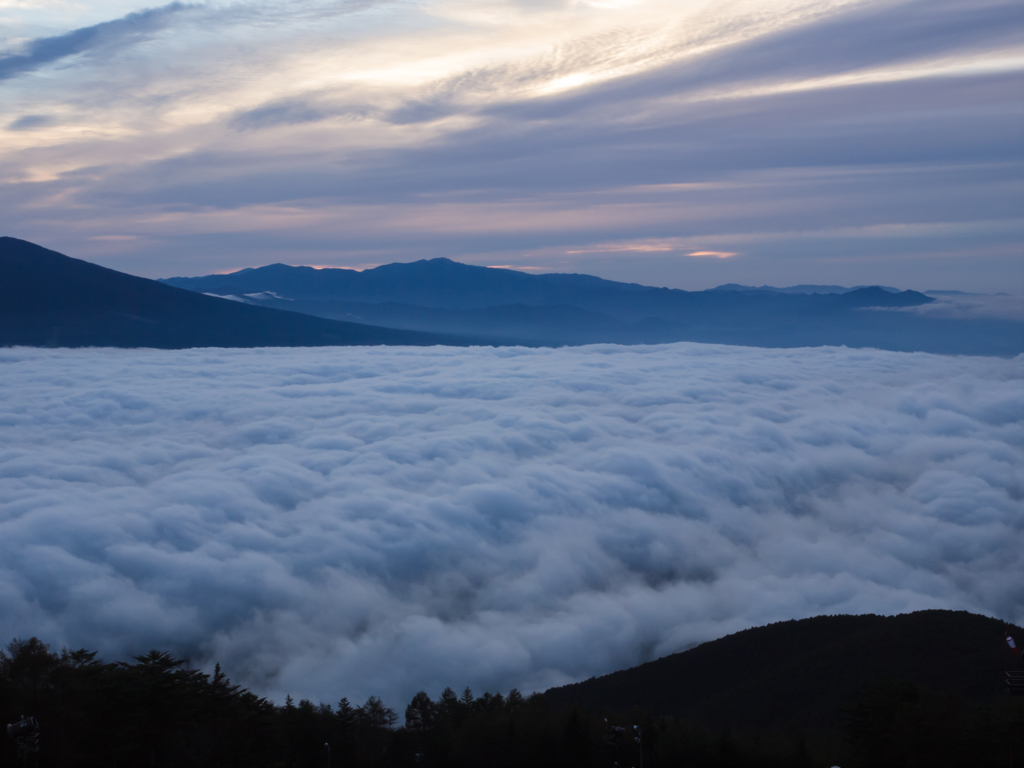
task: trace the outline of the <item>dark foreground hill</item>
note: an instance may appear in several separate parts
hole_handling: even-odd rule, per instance
[[[286,699],[282,707],[232,683],[218,665],[207,672],[159,650],[111,664],[86,649],[54,651],[36,638],[15,640],[0,651],[0,723],[33,717],[20,744],[0,738],[0,766],[105,768],[111,766],[262,768],[321,768],[327,764],[368,768],[607,768],[642,765],[648,768],[813,768],[840,764],[846,768],[1011,768],[1024,752],[1024,697],[998,697],[1003,627],[998,621],[962,613],[931,611],[899,617],[837,616],[782,623],[742,632],[643,667],[526,698],[515,691],[479,695],[447,688],[435,699],[419,691],[402,710],[402,702],[350,702],[342,688],[328,693],[329,702]],[[830,713],[840,700],[846,712],[840,722],[819,716],[818,707]],[[685,699],[689,717],[653,714],[650,709],[676,710]],[[934,683],[940,694],[904,682],[907,677]],[[844,699],[852,679],[870,683]],[[886,670],[894,675],[891,683],[869,684]],[[590,706],[577,706],[575,693],[588,693]],[[785,727],[759,727],[752,722],[788,723]],[[728,725],[706,724],[710,714]]]
[[[248,302],[324,317],[427,332],[475,336],[497,344],[563,345],[607,342],[628,344],[688,341],[770,347],[834,345],[955,354],[1014,355],[1024,351],[1024,323],[1003,319],[938,317],[918,311],[936,300],[919,292],[870,287],[843,289],[836,286],[799,286],[800,290],[736,290],[734,286],[695,292],[622,283],[579,274],[525,274],[512,270],[469,266],[442,258],[403,264],[390,264],[362,272],[340,269],[318,269],[277,264],[224,275],[169,278],[165,283],[195,291],[234,296]]]
[[[630,669],[547,691],[543,696],[553,708],[577,705],[593,710],[625,712],[639,708],[712,726],[762,729],[791,726],[829,728],[841,724],[845,708],[870,685],[886,678],[894,683],[907,682],[939,694],[950,694],[975,704],[991,703],[1003,695],[1004,664],[1008,662],[1003,621],[964,612],[932,610],[890,617],[871,615],[837,615],[782,622],[743,631]],[[1010,632],[1020,637],[1024,632],[1015,626]],[[1012,656],[1009,663],[1020,665]]]
[[[424,345],[461,342],[449,337],[326,319],[208,296],[96,266],[12,237],[0,237],[0,346],[9,345],[76,347],[89,346],[180,348],[213,346],[226,347],[371,345],[387,344]]]

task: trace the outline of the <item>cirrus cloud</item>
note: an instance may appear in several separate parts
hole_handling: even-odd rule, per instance
[[[981,292],[1024,291],[1020,84],[1024,63],[1020,6],[1011,0],[737,0],[640,0],[628,4],[522,0],[293,2],[249,0],[142,8],[141,0],[107,0],[74,8],[34,2],[3,10],[9,36],[0,46],[0,231],[138,275],[201,274],[277,262],[350,266],[442,256],[478,264],[508,264],[691,289],[722,284],[875,284]],[[677,258],[680,252],[742,253],[736,258]],[[135,237],[130,246],[92,239],[109,233]]]

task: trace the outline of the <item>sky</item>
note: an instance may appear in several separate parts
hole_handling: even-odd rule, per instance
[[[399,712],[418,690],[532,691],[621,669],[748,627],[823,614],[961,609],[1024,624],[1024,370],[1021,361],[830,348],[786,350],[679,344],[552,349],[387,347],[237,350],[0,349],[0,636],[39,637],[53,647],[91,648],[110,661],[162,648],[211,669],[218,660],[232,679],[282,703],[286,694],[329,703],[380,696]]]
[[[133,0],[0,0],[0,232],[148,278],[206,274],[277,262],[354,268],[443,256],[468,263],[536,271],[582,272],[647,284],[699,290],[724,283],[783,285],[814,283],[1024,294],[1024,12],[1017,0],[412,0],[180,2],[155,7]]]

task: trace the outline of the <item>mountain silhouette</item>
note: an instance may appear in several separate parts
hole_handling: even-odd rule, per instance
[[[174,348],[202,347],[315,346],[400,344],[405,345],[460,344],[466,341],[449,337],[326,319],[204,295],[97,266],[16,238],[0,237],[0,345],[54,346],[69,347],[98,346]]]
[[[841,615],[786,621],[743,631],[625,670],[547,691],[542,695],[554,708],[580,704],[594,710],[629,711],[633,706],[718,727],[768,728],[789,726],[834,727],[842,720],[843,708],[867,686],[881,680],[906,681],[934,692],[952,694],[978,704],[992,702],[1003,694],[1004,665],[1020,666],[1019,659],[1009,654],[1003,635],[1007,625],[998,620],[961,611],[930,610],[894,616]],[[1011,633],[1024,640],[1024,630],[1012,626]]]
[[[799,286],[783,289],[725,286],[703,292],[641,286],[577,274],[527,274],[507,269],[472,266],[441,258],[402,264],[391,264],[364,271],[274,265],[222,275],[167,278],[164,283],[195,291],[235,297],[247,302],[329,318],[425,332],[472,336],[498,344],[559,345],[609,342],[627,344],[690,341],[772,347],[835,345],[943,353],[1013,355],[1024,351],[1024,323],[1002,319],[933,317],[914,310],[936,300],[922,293],[882,287]]]
[[[1010,319],[935,317],[915,310],[936,300],[919,292],[880,287],[798,286],[792,290],[733,286],[694,292],[617,282],[580,274],[526,274],[512,270],[477,267],[443,259],[391,264],[365,271],[275,265],[223,275],[153,281],[102,268],[14,238],[0,237],[0,345],[197,347],[306,346],[369,344],[522,344],[531,346],[600,343],[640,344],[688,341],[770,347],[837,345],[952,354],[1016,355],[1024,351],[1024,323]]]
[[[691,308],[705,310],[715,303],[732,307],[752,299],[741,291],[723,290],[692,292],[617,282],[580,274],[527,274],[508,269],[466,265],[443,258],[405,263],[394,263],[359,272],[353,270],[286,266],[279,264],[222,275],[187,278],[180,277],[164,279],[167,284],[207,293],[242,296],[267,291],[296,300],[407,304],[438,309],[467,310],[519,304],[529,306],[566,305],[601,312],[625,321],[650,317],[652,312],[675,316]],[[859,296],[862,306],[899,307],[930,303],[932,298],[912,291],[893,293],[891,289],[873,287],[843,292]],[[793,299],[793,306],[828,306],[837,298],[830,294],[800,294]],[[753,298],[770,299],[781,290],[755,292],[770,294]]]

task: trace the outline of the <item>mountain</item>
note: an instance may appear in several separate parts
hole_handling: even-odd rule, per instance
[[[764,286],[756,287],[730,283],[719,286],[714,290],[726,290],[750,292],[755,291],[760,291],[789,294],[842,294],[868,287],[878,287],[890,293],[900,293],[900,289],[884,286],[856,286],[851,288],[835,285],[823,285],[803,284],[794,286],[779,288],[771,286]]]
[[[439,258],[408,263],[395,263],[360,272],[341,269],[295,267],[279,264],[222,275],[161,280],[167,284],[205,293],[241,296],[269,292],[298,301],[321,302],[393,303],[448,310],[469,310],[511,305],[540,306],[565,305],[603,313],[626,322],[646,319],[654,312],[676,320],[688,316],[692,310],[708,310],[710,302],[730,306],[767,297],[738,297],[730,294],[740,292],[783,293],[777,290],[710,291],[692,292],[617,282],[580,274],[527,274],[508,269],[479,267]],[[873,287],[864,289],[843,289],[843,293],[872,291],[864,306],[905,306],[929,303],[934,300],[913,291],[897,292],[898,299],[890,296],[892,290]],[[826,306],[837,297],[798,292],[791,298],[794,307]]]
[[[921,293],[881,287],[799,286],[788,289],[752,289],[735,285],[694,292],[611,281],[579,274],[526,274],[512,270],[471,266],[443,258],[383,266],[364,271],[274,265],[222,275],[168,278],[166,284],[199,292],[235,297],[241,301],[328,318],[426,332],[473,336],[498,344],[560,345],[610,342],[628,344],[690,341],[772,347],[835,345],[954,354],[1014,355],[1024,351],[1024,322],[991,318],[960,318],[933,316],[916,310],[937,300]]]
[[[895,616],[840,615],[781,622],[750,629],[629,669],[546,691],[543,695],[551,706],[583,705],[592,710],[628,711],[637,706],[658,714],[679,716],[715,727],[773,728],[794,724],[807,727],[834,727],[841,721],[844,709],[866,686],[880,680],[907,681],[939,694],[952,694],[973,703],[990,703],[1002,696],[1005,663],[1020,667],[1020,659],[1010,655],[1003,636],[1007,625],[995,619],[964,612],[931,610]],[[1009,631],[1020,639],[1024,631],[1014,626]]]
[[[316,346],[393,344],[412,345],[467,343],[460,339],[333,320],[208,296],[97,266],[12,237],[0,237],[0,346],[9,345],[81,347],[96,346],[175,348],[199,347]]]
[[[529,275],[513,270],[473,266],[440,258],[407,263],[394,263],[363,271],[295,267],[279,264],[222,275],[168,278],[161,281],[169,285],[217,295],[242,295],[270,291],[295,300],[379,303],[387,302],[442,309],[476,309],[518,304],[535,306],[565,304],[587,308],[602,297],[629,294],[642,295],[654,289],[639,285],[619,283],[591,276],[571,274]]]

